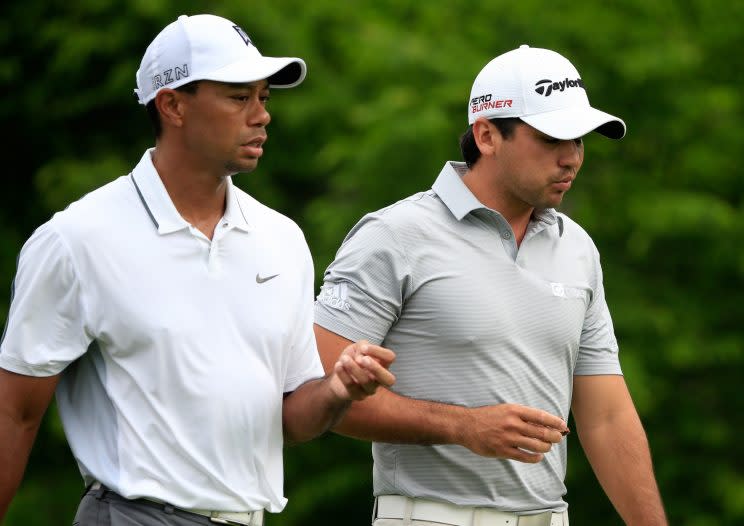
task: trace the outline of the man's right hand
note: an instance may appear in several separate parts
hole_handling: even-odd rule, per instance
[[[483,456],[509,459],[529,463],[538,463],[554,444],[559,443],[569,431],[564,420],[545,411],[515,404],[500,404],[469,409],[469,424],[463,426],[461,444],[475,453]]]

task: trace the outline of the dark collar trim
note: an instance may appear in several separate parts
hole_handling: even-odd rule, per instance
[[[159,229],[159,225],[154,216],[143,196],[137,183],[131,171],[129,175],[133,183],[139,197],[145,209],[151,220],[157,229]]]

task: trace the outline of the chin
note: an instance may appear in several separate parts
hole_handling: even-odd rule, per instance
[[[551,197],[553,198],[547,200],[547,206],[544,208],[555,208],[561,205],[562,202],[565,196],[565,193],[564,193]]]
[[[234,174],[239,173],[249,173],[253,171],[257,168],[258,164],[257,160],[252,162],[242,162],[233,164],[228,167],[229,172]]]

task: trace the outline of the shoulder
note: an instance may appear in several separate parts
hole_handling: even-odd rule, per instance
[[[58,212],[53,216],[53,220],[61,225],[79,222],[99,221],[126,206],[131,199],[136,197],[135,189],[130,180],[127,176],[122,176],[90,192],[79,199],[71,203],[63,210]]]
[[[65,238],[73,238],[82,236],[93,235],[97,232],[110,232],[109,226],[113,223],[126,224],[125,217],[137,198],[133,185],[127,176],[122,176],[94,190],[68,205],[64,210],[55,213],[46,225]]]
[[[303,232],[296,222],[287,216],[267,206],[236,186],[233,186],[236,196],[241,208],[245,215],[247,220],[251,226],[266,231],[271,232],[272,235],[279,236],[279,241],[283,242],[290,241],[306,244]]]
[[[586,259],[588,261],[592,261],[596,266],[599,262],[599,252],[593,240],[588,232],[579,224],[564,213],[557,213],[558,221],[561,221],[563,226],[563,232],[561,236],[561,243],[565,249],[573,253],[577,257]]]
[[[352,235],[362,229],[376,228],[394,234],[402,235],[420,230],[423,226],[439,216],[443,205],[434,192],[430,191],[419,192],[385,207],[369,213],[362,217],[348,235]]]
[[[563,225],[563,232],[562,237],[589,244],[593,246],[594,244],[590,234],[580,225],[563,212],[556,212],[558,219]]]
[[[441,202],[432,189],[414,194],[389,205],[367,215],[369,216],[378,217],[392,225],[407,225],[413,219],[420,220],[421,214],[431,211],[434,212],[440,206]]]

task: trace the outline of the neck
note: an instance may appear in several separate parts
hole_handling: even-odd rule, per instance
[[[224,214],[226,206],[227,176],[223,173],[216,173],[200,166],[191,159],[182,155],[182,151],[177,152],[158,143],[152,155],[153,164],[179,214],[187,221],[211,239],[216,225]]]
[[[533,207],[515,198],[499,184],[498,174],[487,168],[484,163],[480,162],[475,165],[462,177],[462,181],[479,201],[487,207],[500,213],[510,225],[518,245],[521,243],[534,210]]]

